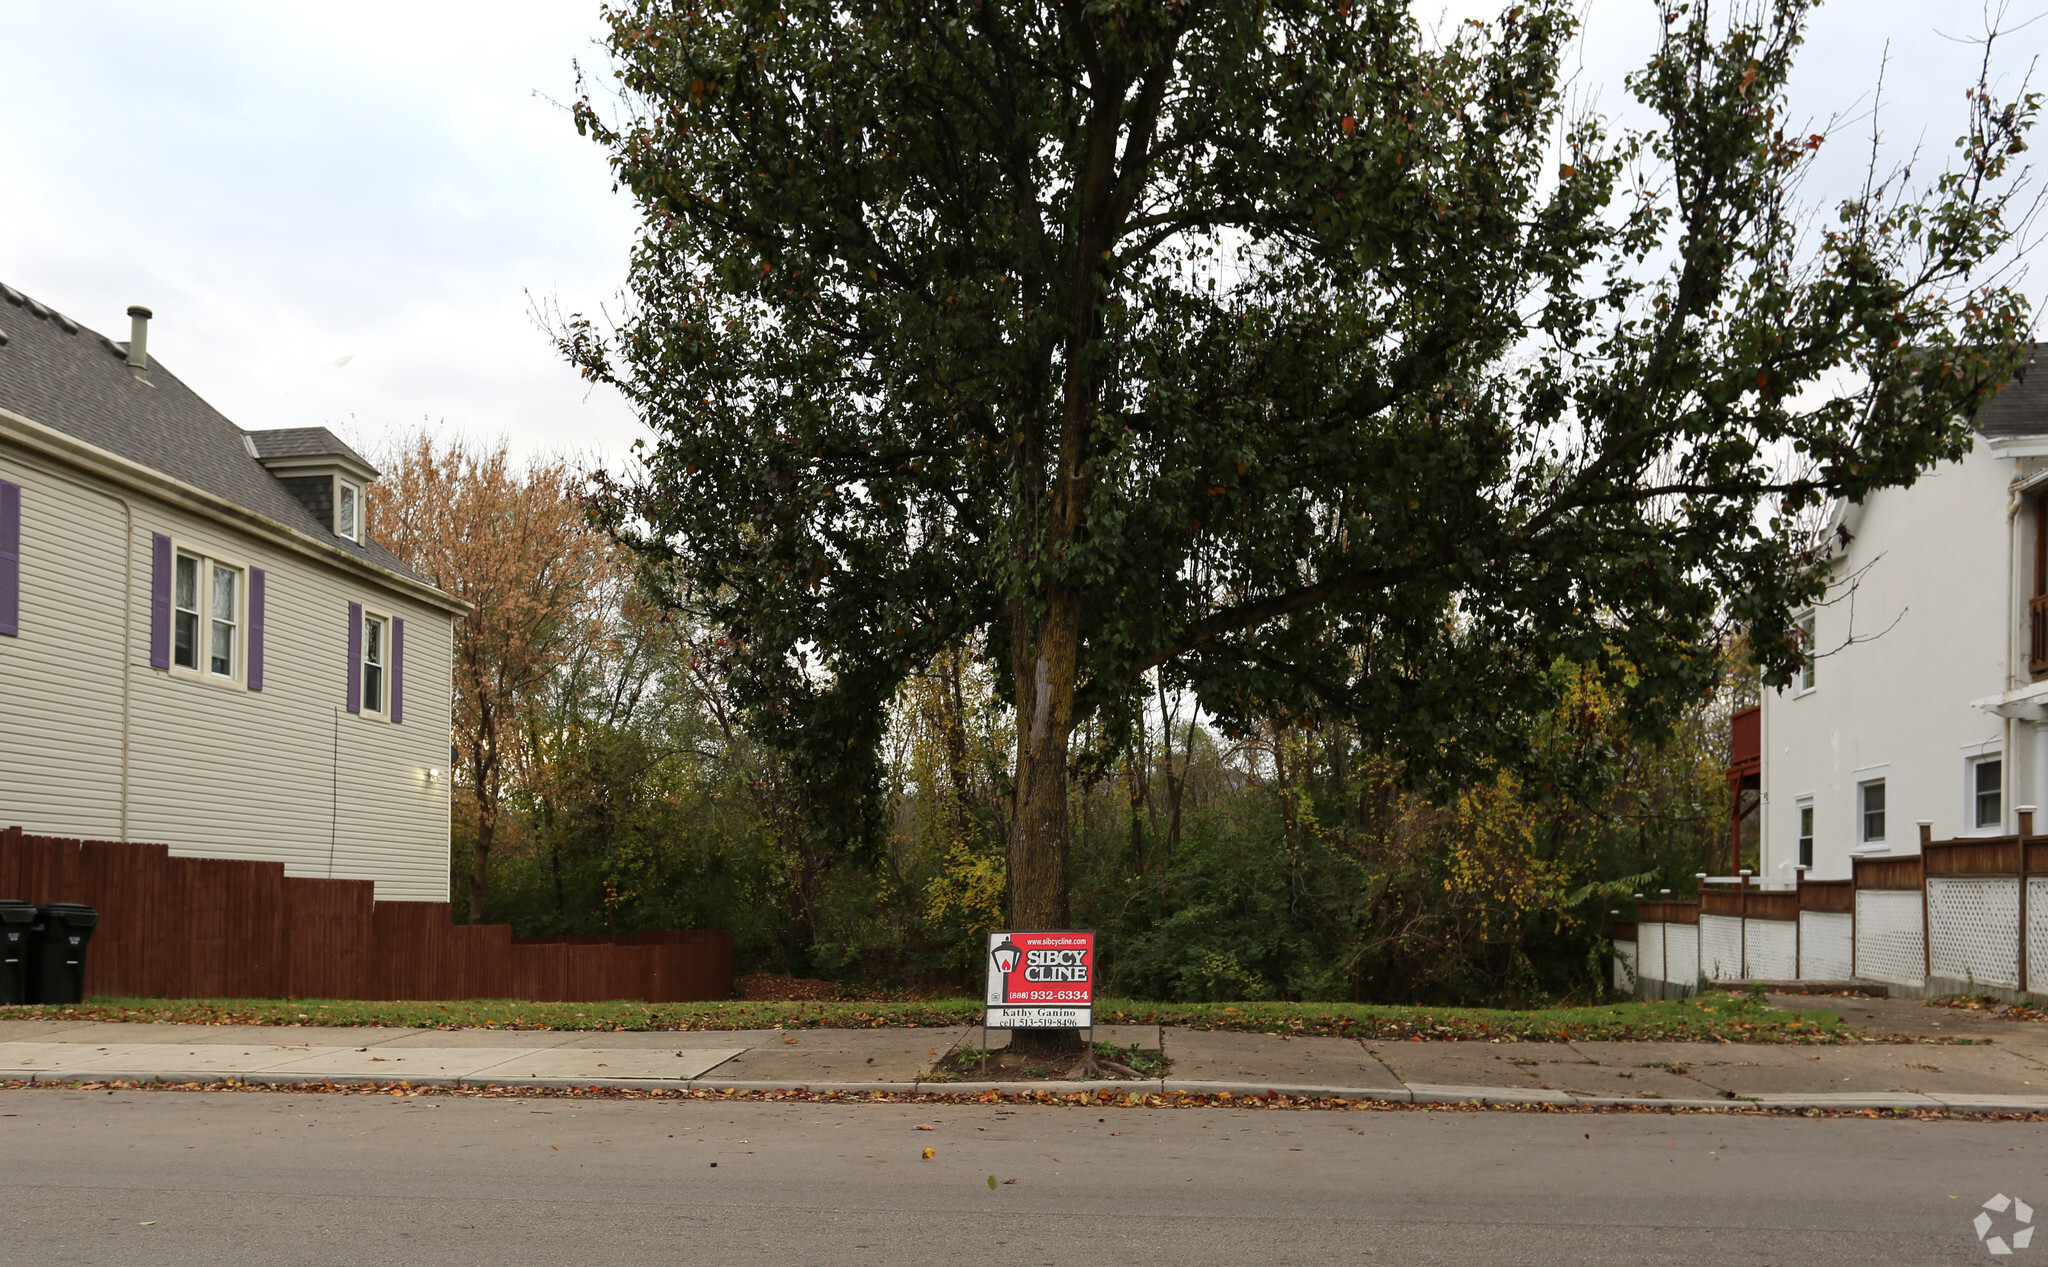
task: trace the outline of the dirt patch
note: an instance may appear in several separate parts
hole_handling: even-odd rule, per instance
[[[2009,1003],[1991,996],[1951,995],[1928,1000],[1926,1005],[1976,1014],[1991,1019],[2016,1022],[2048,1022],[2048,1011],[2023,1004]]]
[[[735,983],[735,997],[742,1000],[784,1002],[840,1001],[846,996],[838,983],[823,980],[797,977],[784,973],[756,973],[736,978]]]
[[[1023,1081],[1085,1079],[1106,1080],[1151,1080],[1163,1077],[1172,1064],[1161,1052],[1134,1046],[1122,1047],[1106,1042],[1095,1044],[1093,1069],[1087,1069],[1085,1060],[1049,1060],[1041,1056],[1016,1054],[1005,1048],[984,1052],[978,1047],[965,1047],[954,1050],[933,1064],[929,1077],[941,1081]]]

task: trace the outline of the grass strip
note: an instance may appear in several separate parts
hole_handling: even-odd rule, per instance
[[[953,1027],[980,1023],[982,1004],[972,999],[901,1002],[702,1002],[654,1004],[632,1001],[558,1003],[499,1000],[409,1001],[95,998],[82,1004],[0,1007],[0,1018],[198,1024],[356,1026],[392,1026],[417,1028],[601,1031]],[[1745,995],[1715,994],[1682,1001],[1621,1003],[1589,1007],[1518,1010],[1271,1002],[1167,1004],[1111,999],[1097,1002],[1097,1024],[1151,1025],[1374,1040],[1493,1041],[1711,1041],[1830,1044],[1855,1037],[1833,1010],[1783,1011]]]

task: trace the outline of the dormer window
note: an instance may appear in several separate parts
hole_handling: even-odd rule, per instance
[[[324,427],[245,432],[249,452],[310,515],[325,530],[346,541],[364,545],[367,539],[365,489],[378,472]]]
[[[336,487],[335,514],[335,532],[341,537],[353,541],[361,541],[360,520],[360,487],[338,478]]]

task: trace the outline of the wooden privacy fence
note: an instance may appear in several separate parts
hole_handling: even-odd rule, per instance
[[[0,899],[90,904],[101,916],[88,950],[85,986],[89,995],[148,997],[272,997],[382,999],[511,998],[538,1001],[640,1000],[661,1002],[731,998],[733,959],[731,930],[649,932],[613,937],[514,938],[504,925],[452,925],[448,903],[374,901],[372,881],[288,878],[281,863],[173,857],[165,845],[41,838],[13,827],[0,830]]]

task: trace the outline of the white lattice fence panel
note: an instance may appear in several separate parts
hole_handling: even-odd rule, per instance
[[[1665,928],[1665,960],[1671,969],[1671,979],[1679,985],[1697,985],[1700,980],[1700,926],[1695,923],[1666,923]]]
[[[1920,984],[1925,978],[1922,899],[1919,890],[1883,890],[1861,889],[1856,892],[1856,969],[1859,977],[1902,984]]]
[[[1735,917],[1701,914],[1699,925],[1699,973],[1709,980],[1736,980],[1743,976],[1741,943],[1742,920]]]
[[[1844,981],[1852,977],[1853,917],[1847,913],[1802,912],[1800,919],[1800,979],[1825,981]]]
[[[1637,958],[1637,945],[1635,941],[1619,940],[1614,942],[1613,987],[1617,992],[1632,993],[1635,987]]]
[[[1697,926],[1689,924],[1667,924],[1666,929],[1666,963],[1670,982],[1690,987],[1698,983],[1699,941]]]
[[[2014,988],[2018,986],[2019,884],[2017,878],[1936,876],[1927,878],[1927,916],[1932,972],[1937,976],[1983,984]]]
[[[1666,925],[1659,923],[1641,923],[1638,927],[1639,965],[1637,970],[1639,977],[1645,980],[1659,981],[1664,979],[1663,965],[1665,944],[1664,933]]]
[[[2030,991],[2048,991],[2048,877],[2038,876],[2028,878],[2027,907],[2027,960]]]
[[[1792,980],[1798,976],[1798,924],[1789,920],[1750,919],[1746,921],[1746,977],[1752,980]]]

